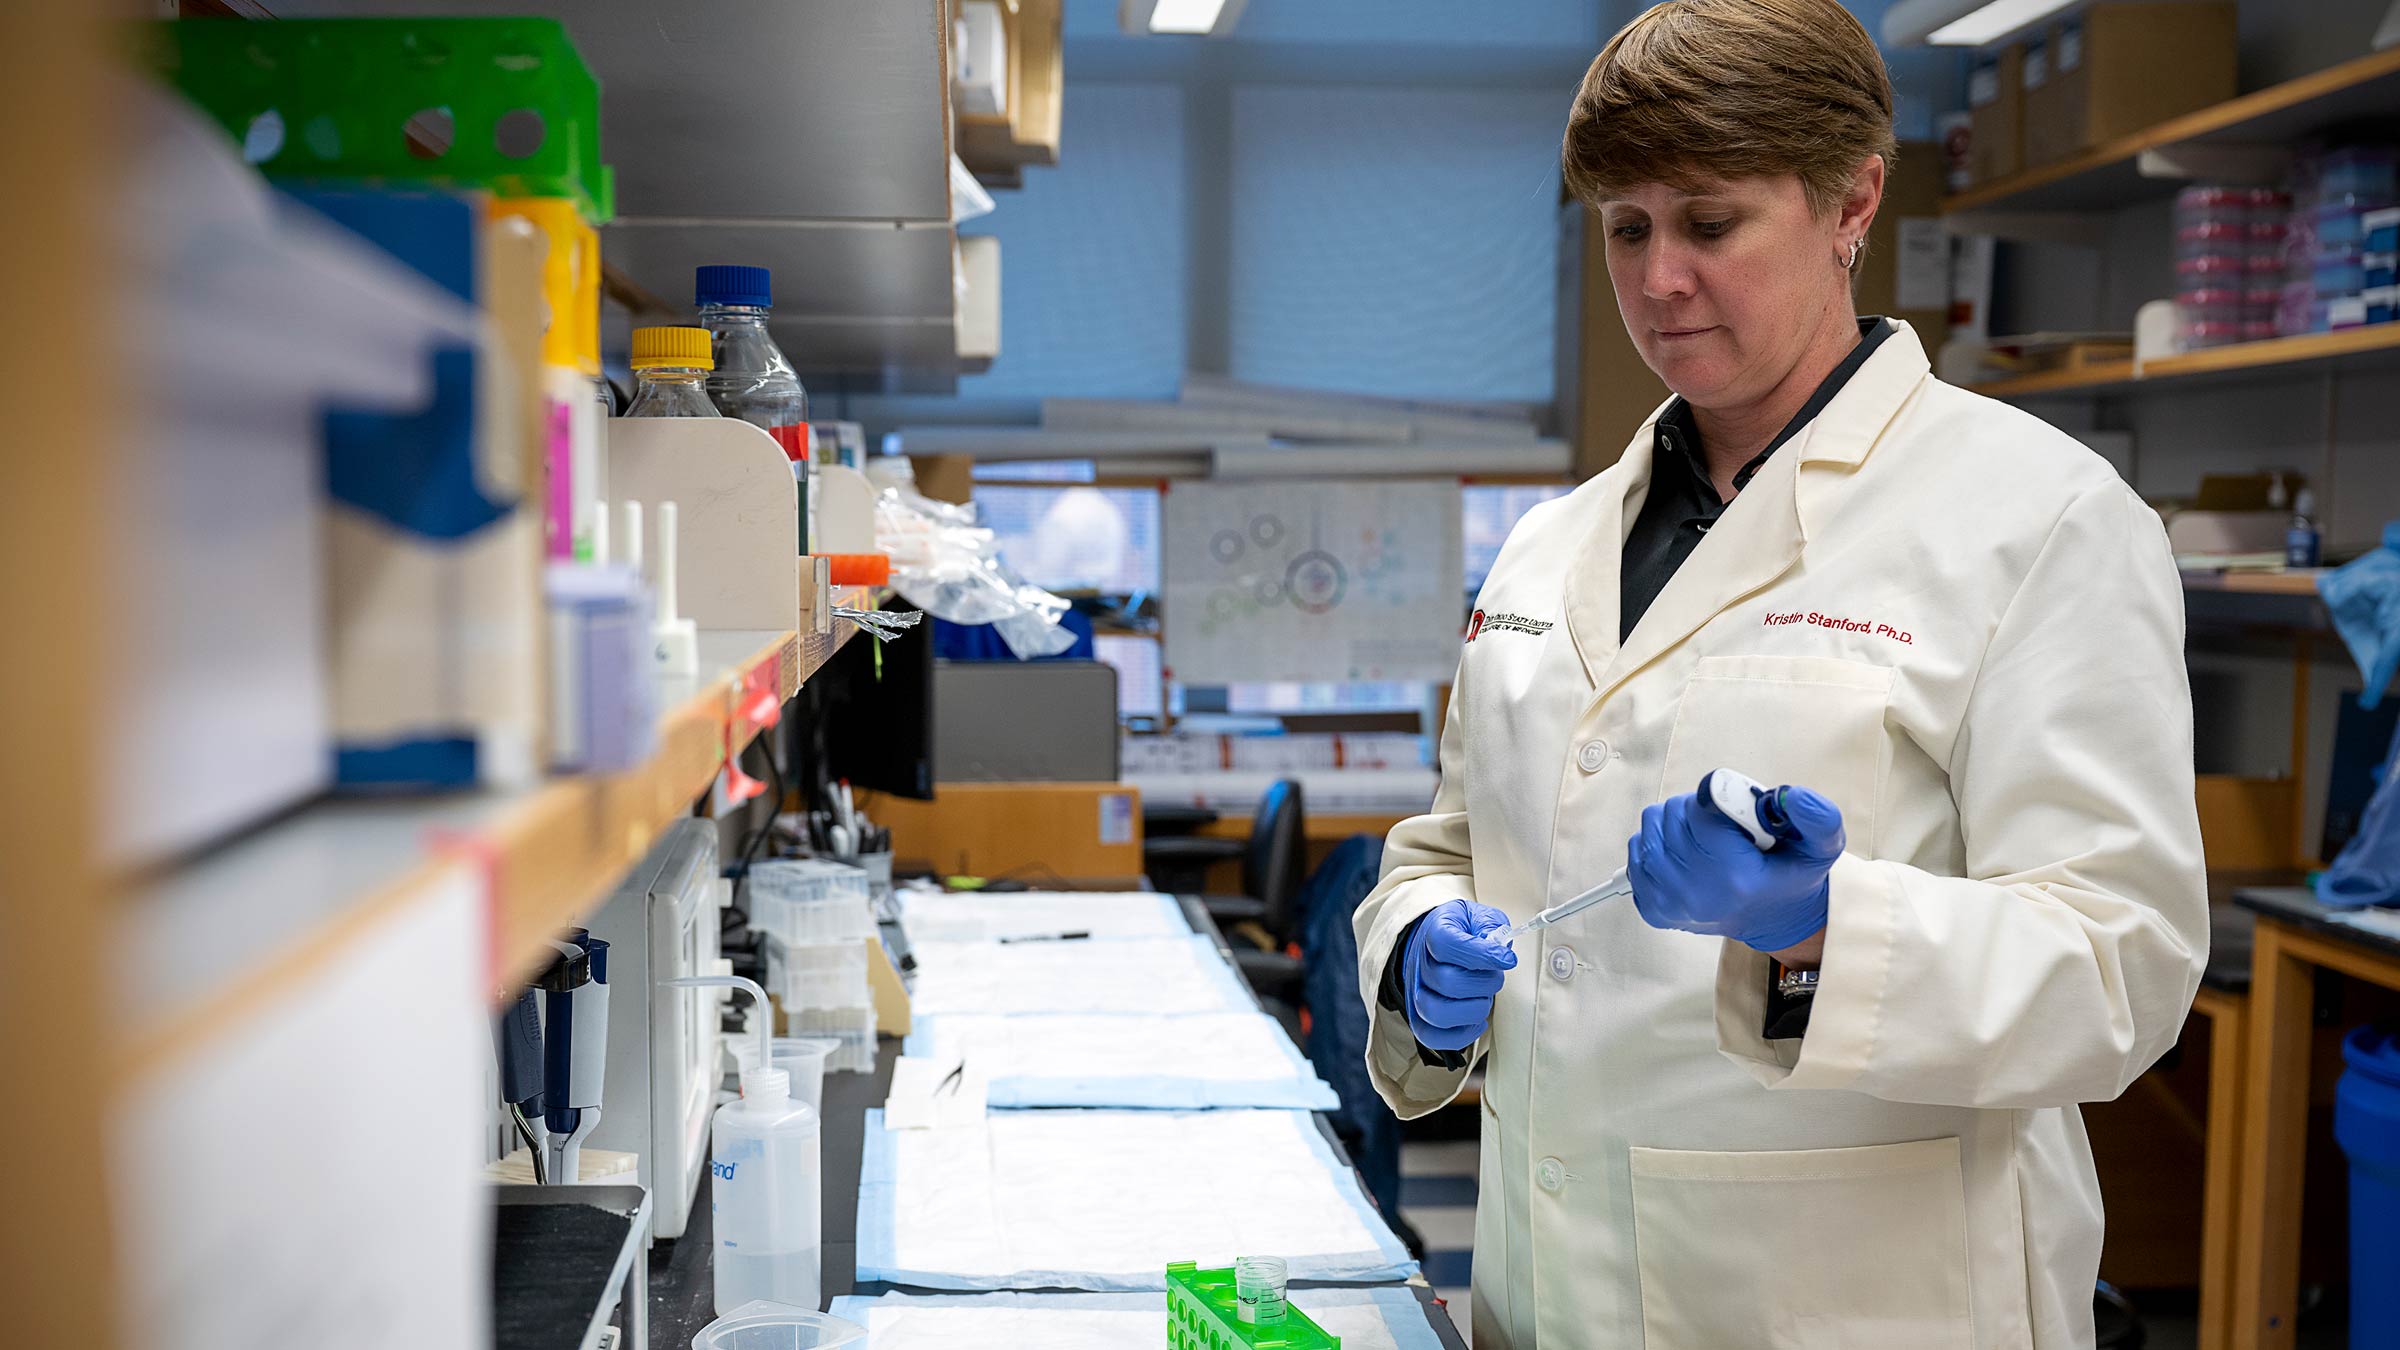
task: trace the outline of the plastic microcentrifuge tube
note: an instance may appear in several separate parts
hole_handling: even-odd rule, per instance
[[[1269,1256],[1238,1257],[1234,1265],[1239,1318],[1242,1322],[1252,1324],[1270,1324],[1282,1321],[1286,1311],[1287,1262],[1282,1258]]]

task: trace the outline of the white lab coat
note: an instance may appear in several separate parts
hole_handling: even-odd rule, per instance
[[[2103,460],[2039,419],[1934,380],[1917,336],[1901,324],[1817,417],[1768,459],[1619,648],[1619,554],[1650,477],[1652,432],[1645,424],[1617,465],[1518,525],[1482,589],[1441,744],[1442,784],[1430,811],[1391,831],[1381,883],[1356,914],[1377,1089],[1404,1119],[1448,1103],[1466,1075],[1420,1064],[1404,1017],[1373,1006],[1386,961],[1408,922],[1456,896],[1524,917],[1621,867],[1642,807],[1693,787],[1716,764],[1824,791],[1845,813],[1849,852],[1834,865],[1820,990],[1803,1040],[1762,1037],[1769,959],[1737,943],[1648,927],[1628,901],[1611,901],[1521,942],[1488,1031],[1471,1317],[1477,1350],[2019,1350],[2088,1346],[2103,1213],[2078,1103],[2115,1097],[2176,1039],[2203,965],[2208,928],[2194,785],[2180,587],[2160,522]]]

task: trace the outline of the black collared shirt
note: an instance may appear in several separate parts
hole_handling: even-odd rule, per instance
[[[1710,476],[1695,420],[1688,405],[1678,397],[1659,417],[1654,428],[1654,451],[1649,489],[1621,553],[1620,643],[1624,642],[1667,583],[1731,504],[1720,498]],[[1888,319],[1871,316],[1860,319],[1860,340],[1772,441],[1738,471],[1733,480],[1736,493],[1743,489],[1776,450],[1821,413],[1880,344],[1896,330]]]

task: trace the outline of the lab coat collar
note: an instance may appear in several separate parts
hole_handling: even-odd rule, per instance
[[[1563,607],[1569,634],[1588,678],[1596,684],[1618,645],[1621,601],[1619,566],[1625,539],[1647,496],[1655,454],[1655,424],[1677,400],[1670,396],[1645,419],[1615,463],[1594,482],[1594,516],[1570,563],[1565,583]],[[1609,561],[1604,569],[1594,564]]]
[[[1646,495],[1653,462],[1654,427],[1667,404],[1650,414],[1603,480],[1593,520],[1569,568],[1563,603],[1569,636],[1598,698],[1683,641],[1721,612],[1771,583],[1797,562],[1807,537],[1808,498],[1833,475],[1807,472],[1815,465],[1855,467],[1861,465],[1931,370],[1921,343],[1909,325],[1895,320],[1895,330],[1785,451],[1769,458],[1647,610],[1620,649],[1618,642],[1621,559],[1626,532]]]
[[[1811,423],[1799,458],[1806,463],[1861,464],[1930,371],[1930,364],[1920,340],[1907,322],[1893,319],[1893,331]]]

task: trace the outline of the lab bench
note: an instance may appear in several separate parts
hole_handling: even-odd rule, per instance
[[[856,1283],[857,1214],[868,1111],[881,1105],[889,1093],[900,1041],[880,1036],[874,1073],[828,1073],[824,1079],[822,1135],[822,1298],[827,1301],[846,1294],[876,1295],[888,1292],[937,1293],[941,1291],[883,1282]],[[698,1330],[713,1319],[712,1230],[708,1174],[703,1173],[684,1235],[652,1251],[649,1278],[649,1323],[651,1350],[684,1350]],[[1445,1350],[1466,1350],[1466,1342],[1422,1277],[1381,1287],[1407,1289]],[[1194,931],[1208,938],[1223,959],[1232,960],[1223,936],[1195,897],[1182,897],[1180,907]],[[1338,1159],[1347,1165],[1347,1156],[1324,1115],[1312,1119]],[[1307,1290],[1322,1287],[1376,1287],[1293,1280],[1294,1301],[1304,1308]]]
[[[2400,992],[2400,938],[2343,923],[2305,887],[2243,889],[2235,902],[2255,915],[2244,1057],[2239,1174],[2234,1179],[2230,1341],[2235,1350],[2288,1350],[2296,1341],[2301,1266],[2303,1185],[2307,1167],[2316,976],[2326,970]]]

